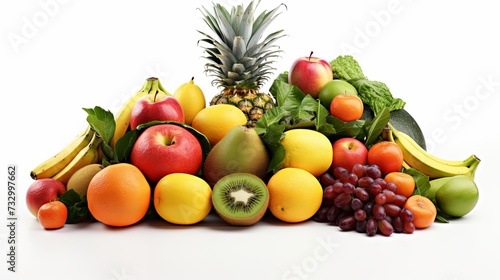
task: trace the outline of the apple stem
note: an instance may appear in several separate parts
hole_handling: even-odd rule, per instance
[[[309,60],[311,60],[312,54],[313,56],[313,51],[310,52]]]
[[[159,92],[159,90],[156,90],[153,101],[155,103],[156,102],[156,98]]]
[[[194,81],[194,75],[191,79],[191,81]]]

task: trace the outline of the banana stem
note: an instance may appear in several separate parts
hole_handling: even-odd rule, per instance
[[[382,131],[381,135],[382,139],[387,140],[385,141],[395,142],[393,133],[391,128],[389,124],[387,125],[386,125]]]

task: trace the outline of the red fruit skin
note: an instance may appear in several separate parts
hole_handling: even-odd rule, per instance
[[[364,165],[368,164],[367,163],[367,157],[368,151],[365,145],[360,141],[354,138],[347,137],[336,140],[332,145],[333,153],[332,165],[331,168],[331,172],[333,172],[333,169],[338,166],[346,168],[351,173],[353,166],[357,163]]]
[[[157,95],[155,100],[155,94],[149,94],[143,97],[136,102],[131,112],[130,127],[133,131],[138,125],[152,121],[175,121],[183,123],[185,122],[185,118],[183,110],[178,100],[171,96]]]
[[[46,203],[57,200],[60,196],[66,192],[66,186],[58,180],[50,178],[46,178],[35,180],[28,188],[26,195],[26,204],[31,214],[35,217],[37,217],[38,211],[41,206]]]
[[[288,79],[289,84],[297,86],[303,93],[308,94],[317,99],[321,89],[328,81],[333,80],[333,72],[330,65],[326,60],[316,57],[301,57],[295,60],[290,69]]]
[[[201,145],[195,136],[185,128],[174,124],[159,124],[147,128],[138,138],[132,148],[130,157],[131,163],[140,169],[150,183],[156,184],[160,179],[169,174],[174,173],[185,173],[194,175],[198,173],[202,163],[203,157]]]

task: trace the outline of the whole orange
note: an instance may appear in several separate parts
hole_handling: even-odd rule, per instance
[[[378,165],[382,173],[385,175],[391,172],[401,171],[400,170],[403,165],[404,158],[403,157],[403,153],[400,147],[396,143],[389,141],[382,141],[372,145],[368,151],[367,159],[369,164],[372,165],[373,164]]]
[[[131,164],[127,163],[120,163],[107,166],[93,177],[89,184],[87,192],[87,200],[89,211],[95,219],[107,225],[116,227],[127,226],[134,224],[141,220],[147,213],[151,198],[151,189],[149,184],[145,177],[138,168]]]
[[[52,201],[44,204],[38,209],[37,216],[38,220],[42,226],[46,229],[57,229],[61,228],[65,225],[68,215],[68,211],[66,205],[60,201],[56,200],[57,201]]]
[[[355,120],[359,120],[362,116],[364,108],[363,102],[359,96],[351,94],[339,94],[333,98],[330,104],[330,114],[335,117],[345,122],[353,121]]]

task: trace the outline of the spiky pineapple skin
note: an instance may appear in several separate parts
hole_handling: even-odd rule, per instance
[[[229,104],[237,107],[244,113],[248,120],[247,125],[253,127],[254,127],[256,123],[266,112],[270,110],[276,106],[275,102],[271,95],[267,93],[257,92],[256,90],[226,89],[225,90],[213,97],[211,101],[210,100],[210,105],[223,104]]]

